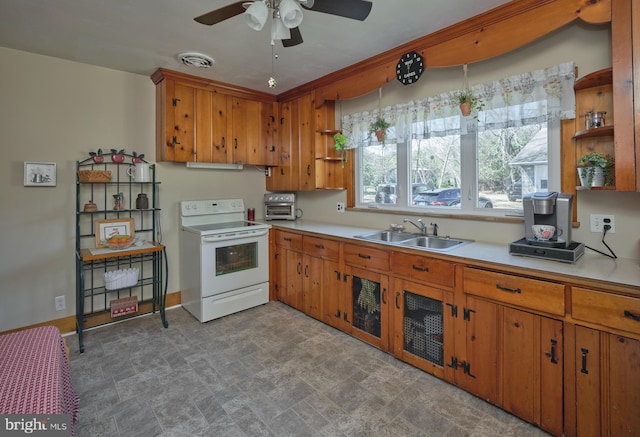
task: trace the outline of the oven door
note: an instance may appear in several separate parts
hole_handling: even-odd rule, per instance
[[[268,259],[268,228],[245,233],[241,232],[224,235],[203,236],[201,242],[201,292],[203,297],[211,296],[262,283],[268,282],[269,278]]]

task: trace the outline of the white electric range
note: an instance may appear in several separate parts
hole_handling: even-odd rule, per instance
[[[263,223],[246,221],[244,203],[243,199],[214,199],[180,201],[180,281],[182,305],[201,322],[205,322],[266,303],[269,299],[268,233],[270,226]]]

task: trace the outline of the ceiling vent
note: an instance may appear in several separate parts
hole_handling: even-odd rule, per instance
[[[190,67],[201,68],[209,68],[213,66],[214,60],[210,57],[206,55],[200,53],[190,52],[185,53],[178,54],[178,59],[185,65]]]

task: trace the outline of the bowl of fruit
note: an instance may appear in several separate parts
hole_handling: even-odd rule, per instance
[[[129,235],[115,235],[105,240],[105,244],[111,249],[116,250],[125,249],[131,246],[134,242],[133,236]]]

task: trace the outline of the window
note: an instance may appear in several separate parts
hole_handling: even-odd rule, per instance
[[[560,146],[559,119],[575,117],[575,103],[573,97],[574,68],[572,62],[475,87],[472,91],[486,102],[482,110],[468,117],[462,117],[451,92],[421,101],[382,109],[373,113],[354,114],[343,117],[343,128],[358,147],[356,181],[358,206],[409,210],[487,215],[503,215],[522,208],[522,196],[534,192],[559,189]],[[392,125],[385,141],[380,143],[365,129],[381,113]]]

